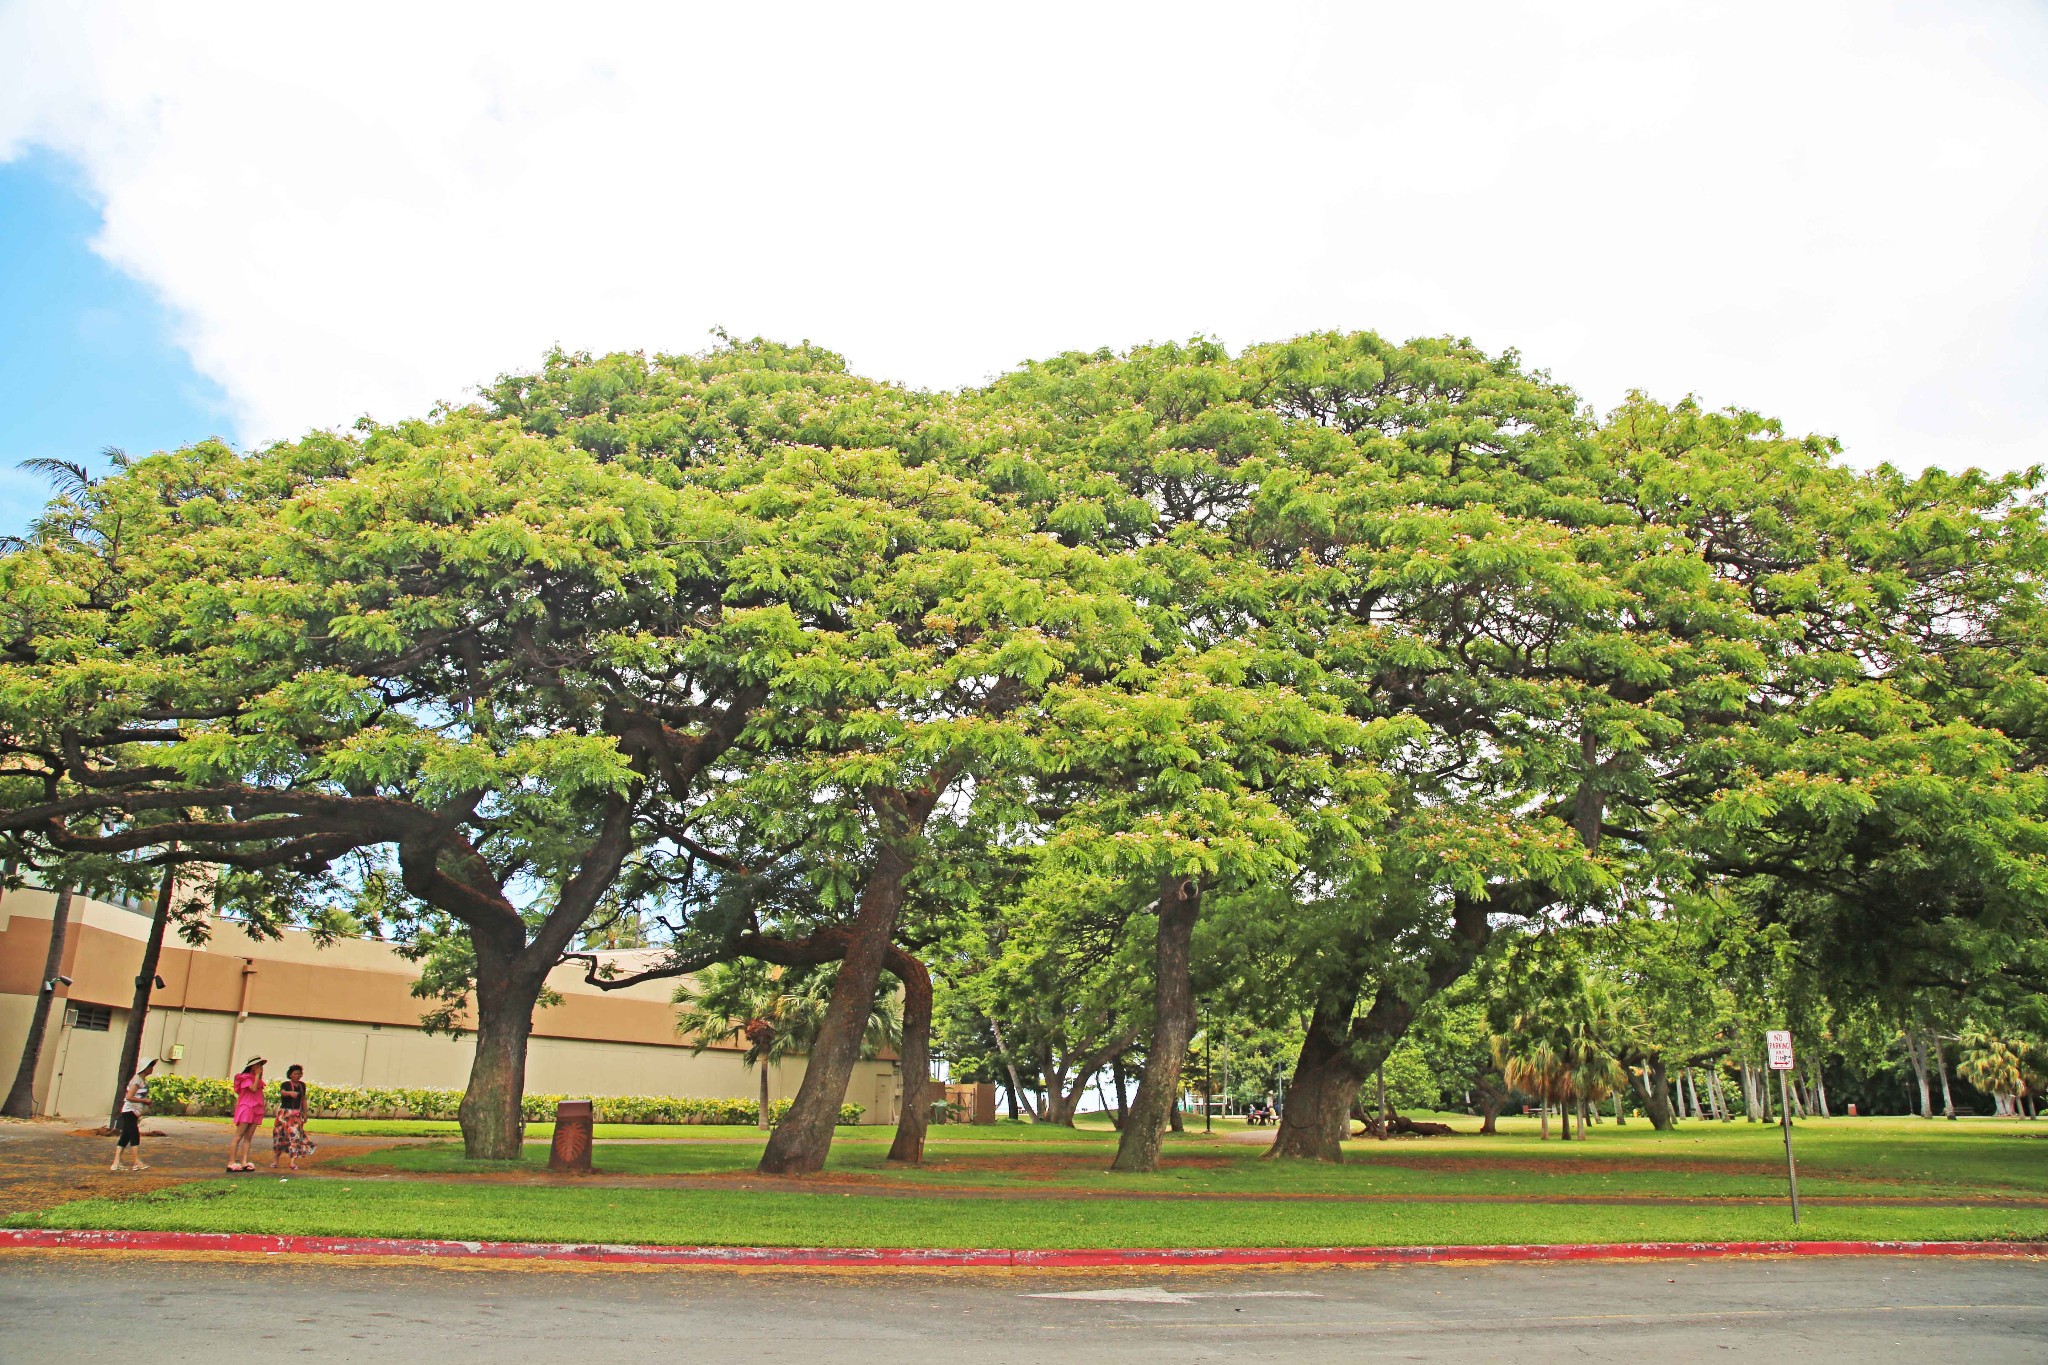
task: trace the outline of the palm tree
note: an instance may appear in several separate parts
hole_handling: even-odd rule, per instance
[[[672,999],[678,1004],[677,1032],[693,1038],[693,1054],[743,1037],[747,1043],[742,1063],[759,1071],[758,1128],[770,1128],[769,1066],[789,1056],[807,1053],[813,1045],[838,974],[837,962],[815,967],[781,968],[749,958],[715,965],[679,986]],[[900,1006],[893,995],[879,995],[872,1005],[863,1038],[864,1056],[900,1042]]]
[[[1507,1032],[1494,1038],[1494,1056],[1510,1086],[1536,1097],[1543,1108],[1540,1136],[1547,1140],[1549,1105],[1558,1106],[1561,1138],[1571,1140],[1571,1109],[1578,1109],[1581,1139],[1585,1136],[1589,1103],[1599,1101],[1627,1080],[1617,1057],[1626,1030],[1620,1006],[1610,989],[1573,971],[1564,977],[1560,987],[1535,999],[1511,1018]]]
[[[2024,1100],[2032,1089],[2028,1054],[2035,1045],[2024,1039],[2008,1039],[1994,1034],[1972,1022],[1958,1035],[1959,1057],[1956,1072],[1978,1090],[1993,1095],[2000,1116],[2018,1116],[2025,1113]]]
[[[1557,1050],[1526,1025],[1535,1021],[1518,1015],[1516,1022],[1526,1026],[1493,1038],[1494,1057],[1509,1087],[1538,1099],[1540,1108],[1540,1139],[1548,1140],[1550,1107],[1554,1103],[1561,1104],[1566,1091],[1566,1068]]]

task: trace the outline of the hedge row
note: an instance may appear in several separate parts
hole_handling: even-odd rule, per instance
[[[408,1088],[387,1089],[310,1084],[308,1088],[308,1109],[313,1117],[380,1119],[456,1119],[464,1092],[450,1089]],[[657,1096],[591,1096],[596,1122],[682,1125],[705,1124],[755,1124],[758,1118],[758,1102],[752,1099]],[[151,1080],[152,1108],[158,1114],[227,1115],[233,1111],[234,1097],[231,1082],[212,1078],[166,1075]],[[527,1094],[521,1103],[525,1121],[551,1121],[558,1101],[574,1097],[550,1094]],[[838,1121],[842,1125],[858,1124],[865,1111],[863,1105],[842,1104]],[[792,1103],[786,1099],[771,1103],[770,1123],[779,1122]],[[267,1103],[274,1111],[278,1102],[278,1083],[273,1081],[266,1088]]]

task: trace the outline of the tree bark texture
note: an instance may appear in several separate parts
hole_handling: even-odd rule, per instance
[[[1674,1126],[1674,1119],[1670,1105],[1666,1072],[1661,1056],[1651,1056],[1646,1063],[1647,1078],[1644,1093],[1645,1109],[1656,1131],[1670,1131]]]
[[[1341,1161],[1341,1141],[1348,1136],[1348,1115],[1364,1080],[1377,1072],[1406,1031],[1420,1005],[1468,972],[1490,937],[1490,912],[1520,896],[1518,888],[1503,888],[1486,900],[1460,897],[1453,911],[1450,938],[1431,959],[1419,998],[1409,999],[1394,980],[1381,980],[1364,1015],[1355,1014],[1366,981],[1363,963],[1373,955],[1367,942],[1356,942],[1345,956],[1354,964],[1347,978],[1335,982],[1317,1001],[1269,1155]]]
[[[127,1085],[139,1066],[141,1042],[175,888],[176,864],[164,868],[138,976],[136,980],[119,1060],[119,1071],[107,1125],[110,1130],[117,1127]]]
[[[1342,1141],[1348,1136],[1351,1110],[1370,1068],[1360,1068],[1352,1059],[1348,1027],[1356,997],[1340,997],[1320,1003],[1312,1017],[1287,1090],[1287,1102],[1268,1156],[1342,1162]]]
[[[846,952],[811,1052],[804,1077],[790,1110],[771,1135],[757,1170],[764,1175],[811,1174],[823,1169],[852,1071],[859,1058],[863,1038],[901,907],[903,880],[913,861],[904,841],[892,838],[884,842],[871,872],[847,940]]]
[[[73,892],[68,886],[56,892],[46,959],[18,1070],[0,1113],[7,1117],[27,1119],[34,1115],[34,1084],[55,993],[54,979],[61,971],[68,929],[68,920]]]
[[[524,1075],[533,1016],[546,973],[499,955],[479,953],[474,999],[477,1022],[475,1055],[458,1115],[467,1159],[513,1161],[522,1155]]]
[[[933,994],[930,974],[921,961],[902,949],[892,947],[887,956],[887,966],[903,985],[904,997],[900,1054],[903,1085],[896,1132],[886,1160],[918,1165],[922,1159],[930,1119],[929,1082]]]
[[[1190,971],[1193,930],[1200,911],[1200,891],[1193,881],[1174,876],[1163,879],[1157,910],[1154,1031],[1147,1048],[1147,1061],[1111,1170],[1148,1173],[1156,1170],[1162,1139],[1176,1112],[1182,1066],[1196,1020]]]

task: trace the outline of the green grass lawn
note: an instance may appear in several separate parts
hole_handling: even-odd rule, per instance
[[[1262,1203],[1222,1200],[1138,1204],[1111,1198],[998,1201],[950,1198],[886,1199],[834,1194],[261,1179],[203,1182],[121,1200],[83,1200],[13,1221],[29,1226],[670,1244],[1009,1248],[1387,1245],[1780,1239],[1795,1234],[1785,1209],[1711,1206],[1619,1207],[1564,1203],[1507,1205]],[[1810,1209],[1797,1235],[1819,1239],[2048,1239],[2048,1211]]]
[[[1791,1235],[1778,1130],[1757,1125],[1692,1123],[1662,1135],[1641,1124],[1596,1127],[1587,1142],[1539,1141],[1532,1123],[1509,1119],[1498,1136],[1351,1142],[1343,1166],[1263,1160],[1261,1148],[1195,1132],[1169,1137],[1161,1171],[1145,1177],[1107,1173],[1114,1132],[1010,1125],[934,1129],[923,1169],[895,1170],[884,1163],[888,1128],[843,1130],[822,1186],[736,1191],[699,1178],[748,1176],[759,1149],[755,1130],[681,1130],[726,1141],[612,1142],[599,1141],[594,1160],[603,1174],[652,1178],[656,1184],[533,1184],[547,1153],[536,1141],[519,1163],[467,1163],[454,1142],[430,1141],[363,1154],[312,1178],[207,1181],[130,1198],[82,1200],[12,1221],[34,1226],[750,1245],[1046,1247],[1299,1246],[1586,1241],[1775,1239]],[[2048,1239],[2048,1124],[1864,1119],[1804,1122],[1795,1133],[1804,1195],[2030,1200],[2033,1208],[1810,1207],[1798,1234],[1812,1238]],[[1598,1205],[1599,1197],[1768,1198],[1768,1204]],[[1518,1195],[1516,1203],[1442,1203],[1401,1197]],[[1372,1200],[1246,1198],[1272,1194],[1379,1196]],[[991,1198],[963,1187],[1031,1192],[1031,1198]],[[846,1181],[879,1185],[877,1196],[843,1189]],[[1119,1197],[1171,1193],[1201,1196],[1185,1200]]]
[[[1113,1131],[1013,1128],[998,1147],[983,1138],[991,1130],[951,1127],[932,1131],[924,1167],[907,1169],[886,1163],[886,1128],[874,1140],[836,1142],[829,1172],[920,1186],[1100,1191],[1157,1190],[1209,1194],[1510,1195],[1545,1198],[1621,1195],[1772,1197],[1784,1191],[1783,1147],[1778,1130],[1760,1125],[1689,1124],[1666,1134],[1639,1125],[1597,1128],[1588,1142],[1541,1141],[1531,1125],[1509,1120],[1498,1136],[1351,1142],[1344,1166],[1264,1160],[1262,1149],[1195,1132],[1168,1137],[1163,1170],[1147,1177],[1108,1172]],[[2048,1145],[2025,1125],[1987,1122],[1915,1127],[1921,1120],[1820,1120],[1801,1125],[1795,1137],[1806,1194],[1946,1198],[2048,1198]],[[759,1156],[758,1133],[745,1142],[598,1145],[593,1161],[604,1172],[625,1175],[719,1176],[748,1174]],[[471,1163],[452,1142],[391,1148],[353,1159],[355,1166],[438,1173],[504,1169],[508,1163]],[[545,1143],[532,1142],[521,1165],[537,1168],[546,1160]]]

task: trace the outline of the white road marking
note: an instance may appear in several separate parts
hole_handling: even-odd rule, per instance
[[[1102,1302],[1121,1302],[1171,1304],[1186,1304],[1205,1299],[1238,1298],[1321,1298],[1320,1294],[1309,1291],[1246,1291],[1240,1292],[1170,1291],[1158,1286],[1144,1286],[1082,1291],[1031,1293],[1021,1297]]]

